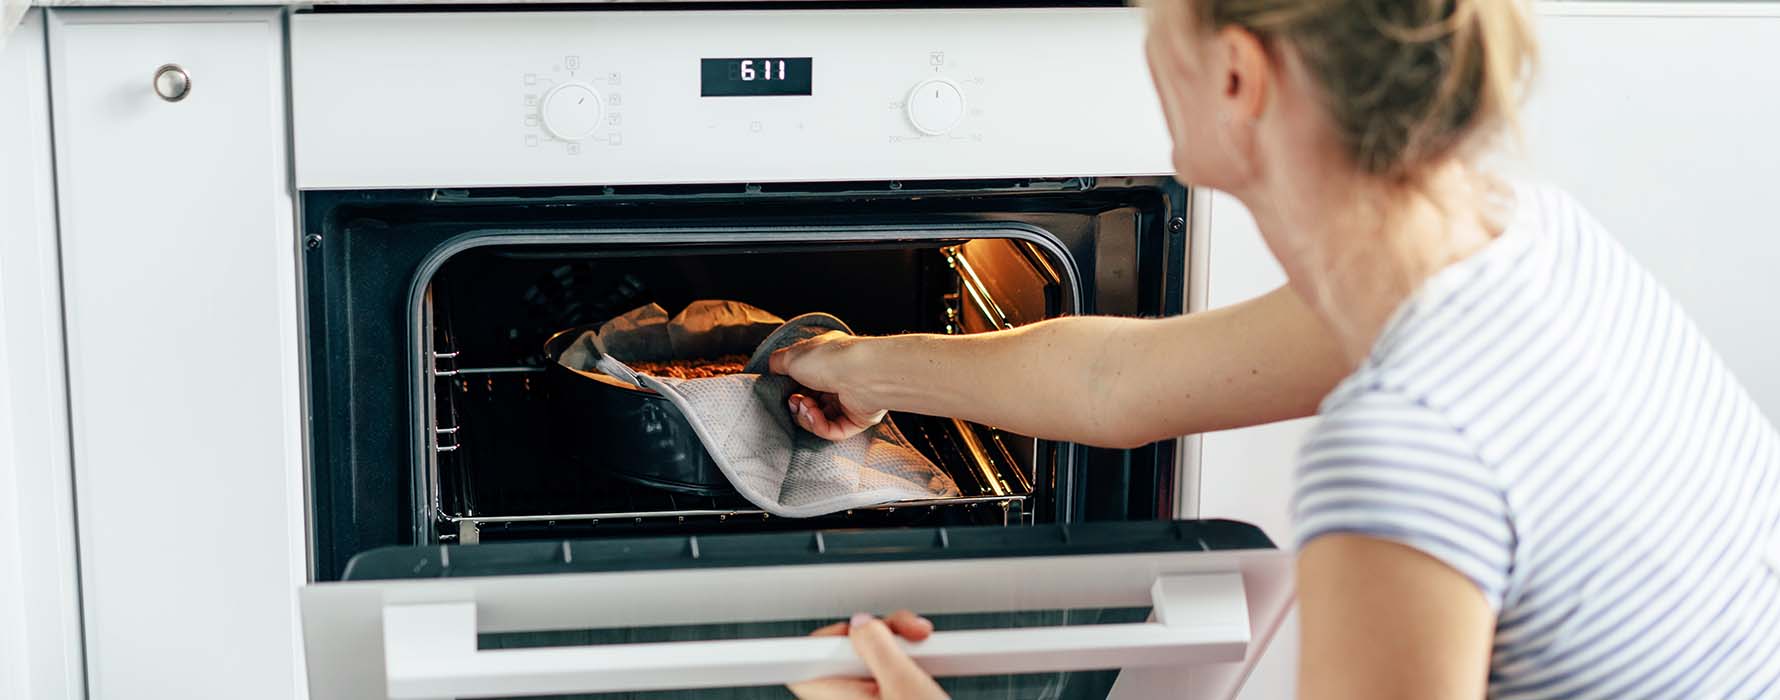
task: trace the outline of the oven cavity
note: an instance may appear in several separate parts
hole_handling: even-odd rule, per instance
[[[983,524],[1010,525],[1159,519],[1175,512],[1177,461],[1192,456],[1173,439],[1124,451],[1033,439],[983,426],[924,416],[895,416],[897,427],[964,492],[943,502],[902,503],[809,519],[770,517],[721,489],[662,489],[611,476],[664,462],[625,457],[623,442],[560,409],[566,392],[552,392],[545,340],[559,331],[589,326],[654,302],[673,315],[697,300],[733,300],[786,317],[826,311],[862,334],[983,332],[1071,314],[1146,316],[1181,313],[1186,279],[1185,192],[1165,177],[1103,179],[850,182],[303,192],[302,254],[310,558],[317,580],[340,579],[354,556],[380,547],[516,540],[536,541],[639,535]],[[705,487],[727,482],[695,476],[672,485]]]
[[[413,381],[423,389],[416,486],[428,541],[470,544],[486,540],[898,525],[1028,524],[1045,520],[1059,450],[1052,444],[953,419],[897,413],[892,418],[922,453],[950,475],[962,493],[955,497],[900,502],[810,519],[777,519],[723,489],[666,488],[624,476],[637,471],[635,441],[603,438],[597,410],[580,410],[546,380],[545,340],[562,330],[599,324],[650,302],[673,313],[700,299],[741,301],[785,318],[816,311],[834,314],[865,335],[911,332],[969,333],[1008,328],[1074,311],[1078,283],[1058,255],[1034,240],[997,236],[970,238],[937,232],[850,242],[813,234],[803,241],[741,235],[634,245],[511,242],[507,236],[451,254],[422,286],[414,327],[422,340]]]

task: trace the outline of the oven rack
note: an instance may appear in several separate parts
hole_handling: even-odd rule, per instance
[[[463,510],[445,508],[438,485],[440,460],[456,460],[466,445],[457,420],[459,390],[446,389],[433,431],[433,481],[431,517],[438,542],[480,543],[484,529],[499,527],[504,534],[521,535],[521,528],[558,530],[564,528],[588,530],[618,527],[719,529],[747,524],[757,527],[772,516],[736,498],[689,497],[617,481],[607,482],[614,489],[604,491],[611,507],[588,511],[514,511],[478,512],[472,502],[459,502]],[[944,426],[904,425],[910,439],[928,447],[967,492],[957,497],[903,501],[807,519],[820,527],[855,527],[870,524],[916,524],[922,516],[954,517],[978,523],[1028,524],[1033,516],[1030,500],[1034,490],[1029,478],[1017,468],[999,436],[979,436],[960,420],[927,418]],[[539,400],[531,379],[541,373],[543,368],[511,366],[465,367],[456,365],[456,352],[436,352],[433,378],[449,383],[466,381],[494,389],[504,385],[520,393],[527,403]],[[507,408],[519,408],[525,404],[508,403]]]
[[[958,274],[959,290],[958,298],[948,298],[946,334],[958,334],[964,332],[959,321],[964,313],[963,298],[968,297],[971,306],[991,329],[999,330],[1012,329],[1015,325],[990,292],[986,284],[969,261],[961,245],[941,249],[948,266]]]
[[[519,524],[540,524],[548,526],[577,525],[596,527],[603,523],[625,523],[640,524],[650,521],[685,524],[690,520],[701,521],[705,524],[755,522],[771,519],[771,514],[759,509],[684,509],[674,510],[560,514],[538,514],[503,516],[456,516],[438,512],[437,519],[452,530],[441,536],[441,540],[463,544],[476,544],[480,542],[483,530],[491,526],[511,526]],[[1000,508],[1002,525],[1009,525],[1022,518],[1028,496],[1010,495],[1006,496],[983,496],[908,500],[855,509],[813,519],[818,522],[851,519],[870,513],[889,515],[901,510],[935,512],[942,508],[960,508],[973,511],[982,508]]]

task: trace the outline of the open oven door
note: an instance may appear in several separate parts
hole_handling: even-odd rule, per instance
[[[866,673],[845,639],[804,637],[811,628],[864,611],[881,614],[906,607],[935,618],[937,633],[908,649],[922,667],[943,678],[954,697],[1079,697],[1233,699],[1291,602],[1290,559],[1253,526],[1225,521],[1080,523],[1063,526],[838,531],[386,548],[355,557],[344,581],[309,585],[301,598],[310,690],[315,698],[662,697],[787,697],[783,684],[820,677]]]

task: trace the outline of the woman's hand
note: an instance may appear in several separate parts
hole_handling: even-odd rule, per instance
[[[790,690],[801,700],[946,700],[948,696],[929,675],[920,669],[895,641],[897,635],[915,643],[924,640],[933,632],[933,623],[906,610],[894,613],[881,621],[866,614],[855,615],[851,621],[836,623],[817,630],[811,636],[848,636],[855,650],[873,674],[873,679],[825,679],[791,685]]]
[[[788,407],[797,423],[809,432],[829,440],[841,440],[860,433],[883,420],[886,410],[863,405],[856,391],[846,384],[850,377],[844,361],[861,339],[838,331],[832,331],[774,352],[770,358],[770,372],[789,376],[798,383],[813,390],[812,394],[795,393],[788,399]]]

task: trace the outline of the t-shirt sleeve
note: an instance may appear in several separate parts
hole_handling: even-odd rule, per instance
[[[1297,546],[1301,549],[1322,535],[1341,533],[1365,535],[1406,545],[1434,557],[1475,582],[1495,611],[1502,608],[1515,541],[1504,493],[1496,472],[1481,462],[1469,440],[1440,413],[1399,394],[1367,390],[1327,411],[1300,454],[1294,502]]]

